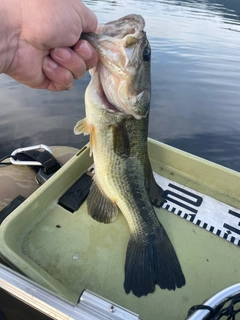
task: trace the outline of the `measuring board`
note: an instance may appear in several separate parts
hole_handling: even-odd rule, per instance
[[[159,175],[154,173],[155,180],[161,187],[164,191],[164,197],[167,201],[161,207],[208,231],[238,246],[240,246],[240,210],[219,201],[211,197],[198,192]]]
[[[153,172],[155,180],[164,191],[163,197],[167,200],[161,207],[200,227],[240,247],[240,210],[230,206],[209,196],[203,194],[180,184],[174,181],[161,176],[154,172]],[[88,169],[92,176],[94,172],[94,165],[91,165]]]

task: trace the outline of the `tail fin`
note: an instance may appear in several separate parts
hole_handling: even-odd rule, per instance
[[[155,285],[159,285],[161,289],[175,290],[176,288],[180,288],[185,285],[185,278],[183,274],[175,251],[163,227],[159,226],[157,233],[150,235],[145,239],[140,239],[135,235],[131,235],[127,248],[125,266],[125,275],[124,288],[127,294],[131,291],[138,297],[154,292],[155,288]]]

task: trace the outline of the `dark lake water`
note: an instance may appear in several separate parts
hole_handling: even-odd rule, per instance
[[[152,49],[152,99],[149,132],[150,137],[233,169],[240,171],[240,0],[195,0],[135,1],[131,0],[109,1],[84,1],[96,14],[100,22],[104,23],[131,13],[141,14],[146,19],[146,30]],[[73,135],[73,127],[78,120],[84,117],[84,92],[89,80],[89,75],[76,82],[74,87],[71,91],[56,93],[34,90],[17,83],[6,76],[0,75],[0,97],[1,101],[0,118],[0,156],[5,155],[19,147],[42,143],[50,145],[67,145],[80,148],[89,139]]]

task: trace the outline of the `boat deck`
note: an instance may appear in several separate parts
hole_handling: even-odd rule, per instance
[[[74,213],[69,212],[58,204],[58,200],[64,193],[92,164],[92,160],[89,156],[89,150],[87,146],[81,150],[57,173],[31,196],[2,223],[0,230],[0,254],[11,266],[37,283],[76,304],[83,289],[87,289],[128,309],[140,315],[140,320],[157,319],[184,319],[190,307],[203,301],[218,291],[239,281],[240,277],[239,265],[240,261],[238,246],[207,231],[203,228],[164,209],[156,209],[156,213],[167,232],[176,251],[186,278],[186,284],[183,288],[172,291],[162,290],[157,286],[154,293],[142,298],[138,298],[131,294],[125,294],[123,287],[125,254],[129,236],[129,230],[124,217],[120,214],[115,222],[109,225],[101,224],[93,220],[87,213],[86,202]],[[154,172],[159,175],[225,203],[233,208],[240,209],[240,203],[238,196],[240,185],[240,174],[160,143],[149,140],[149,153]],[[192,200],[194,208],[194,197]]]

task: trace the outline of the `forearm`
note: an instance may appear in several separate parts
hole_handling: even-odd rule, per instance
[[[18,6],[19,2],[14,0],[0,0],[0,73],[6,72],[10,65],[13,59],[17,49],[18,43],[18,36],[20,32],[21,20],[21,11],[20,6]]]

